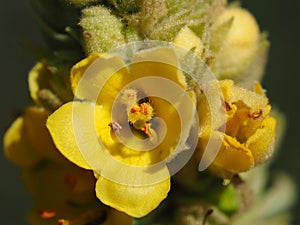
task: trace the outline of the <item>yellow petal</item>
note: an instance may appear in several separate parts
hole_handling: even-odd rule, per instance
[[[170,187],[170,180],[168,179],[159,183],[148,186],[128,186],[115,183],[107,179],[100,176],[96,184],[96,192],[97,196],[103,203],[108,205],[122,212],[124,212],[131,216],[136,217],[141,217],[146,215],[156,208],[167,195],[169,191]]]
[[[103,64],[108,65],[112,68],[109,68],[101,73],[101,77],[99,76],[98,84],[103,86],[100,93],[99,94],[97,103],[102,106],[105,107],[111,108],[114,102],[119,94],[122,93],[123,88],[132,81],[132,77],[124,63],[119,57],[114,57],[110,59],[103,59]],[[104,67],[104,65],[103,66],[100,67]],[[113,74],[112,76],[110,75]]]
[[[24,124],[26,132],[28,139],[31,144],[40,155],[57,162],[66,162],[66,161],[54,144],[49,132],[46,127],[46,122],[48,117],[50,113],[42,108],[30,107],[25,110],[24,116]]]
[[[259,82],[255,82],[254,85],[254,87],[253,88],[255,93],[265,96],[265,93],[263,88]]]
[[[241,130],[244,130],[240,127],[249,119],[248,117],[249,113],[249,109],[245,108],[240,108],[242,109],[237,109],[231,119],[229,119],[226,125],[226,134],[233,137],[238,137]],[[249,128],[248,126],[245,126],[246,131],[248,131],[253,127]],[[241,141],[240,139],[239,141]]]
[[[272,156],[274,149],[275,134],[276,124],[276,119],[272,117],[267,117],[262,123],[259,129],[257,129],[255,133],[248,139],[246,143],[246,147],[250,149],[254,157],[256,165],[263,162]]]
[[[192,125],[194,122],[195,109],[193,103],[193,96],[187,97],[180,99],[180,95],[176,95],[178,99],[178,102],[173,102],[172,104],[160,98],[152,98],[153,102],[153,106],[155,110],[155,116],[159,117],[165,122],[167,131],[166,135],[163,141],[154,151],[158,151],[161,152],[159,157],[160,161],[165,160],[173,154],[177,146],[178,150],[177,155],[179,152],[187,149],[185,145],[187,139]],[[178,142],[181,137],[181,143]],[[172,156],[175,157],[175,155]]]
[[[6,132],[4,136],[4,151],[7,158],[14,163],[19,166],[29,168],[27,167],[32,167],[36,165],[42,158],[34,149],[28,140],[24,127],[24,118],[22,117],[18,117],[20,118],[17,118]]]
[[[79,94],[81,93],[77,93],[76,90],[81,79],[84,73],[87,69],[95,60],[101,56],[101,54],[93,53],[86,58],[82,60],[73,66],[72,71],[71,69],[71,74],[70,78],[71,82],[71,87],[74,95],[76,92],[76,97],[84,99],[84,97]]]
[[[92,54],[87,58],[83,60],[74,66],[71,72],[71,78],[72,88],[75,96],[81,99],[85,99],[96,102],[99,98],[98,104],[110,107],[117,96],[120,93],[121,89],[131,81],[131,78],[127,68],[122,59],[118,56],[114,55],[102,54],[103,55],[96,54]]]
[[[233,80],[229,80],[229,79],[227,80],[223,80],[219,81],[220,87],[223,93],[224,99],[227,100],[225,99],[230,99],[231,95],[231,89],[233,88],[234,84]]]
[[[206,133],[201,136],[198,146],[198,152],[197,150],[198,157],[202,157],[204,151],[208,142],[209,137],[215,141],[221,140],[222,144],[214,160],[210,166],[210,170],[211,170],[216,174],[221,177],[226,178],[234,173],[238,173],[243,172],[248,170],[254,166],[254,160],[250,150],[240,143],[235,139],[225,134],[224,138],[217,132],[213,132],[211,136],[209,133]]]
[[[96,180],[94,177],[92,172],[85,170],[70,163],[66,164],[46,163],[35,170],[25,170],[23,174],[23,179],[27,188],[32,196],[36,199],[36,203],[41,205],[44,209],[59,208],[65,205],[67,201],[70,201],[77,204],[84,204],[92,202],[96,200],[96,197],[94,193],[94,189]]]
[[[254,160],[252,155],[249,149],[245,148],[245,146],[239,143],[236,139],[226,135],[224,137],[223,146],[220,150],[214,162],[217,166],[223,167],[224,169],[234,173],[237,173],[249,170],[254,164]]]
[[[165,47],[160,47],[162,48],[158,48],[147,50],[141,51],[135,55],[132,61],[132,65],[130,66],[130,70],[132,74],[134,79],[143,78],[143,77],[152,76],[165,78],[170,80],[176,83],[185,89],[186,87],[185,77],[182,71],[178,69],[179,67],[178,59],[173,49]],[[147,86],[147,84],[144,85]]]
[[[232,88],[231,102],[235,102],[242,101],[246,106],[250,107],[251,111],[249,112],[257,112],[262,109],[263,109],[267,106],[268,102],[268,100],[266,97],[249,90],[244,89],[237,86],[234,86],[233,90]]]
[[[32,69],[29,73],[28,80],[30,95],[34,102],[38,105],[42,105],[41,101],[39,99],[39,91],[42,89],[50,89],[49,82],[51,75],[50,71],[47,68],[46,63],[42,61],[43,62],[38,62]]]
[[[248,109],[245,109],[237,110],[237,113],[234,115],[240,117],[240,124],[234,124],[234,119],[231,120],[233,121],[229,121],[227,125],[228,128],[232,129],[234,125],[238,128],[238,132],[236,136],[238,137],[239,141],[243,142],[244,143],[261,127],[262,123],[269,114],[271,109],[271,105],[267,105],[264,110],[261,114],[257,114],[258,116],[259,117],[252,119],[254,118],[246,118],[243,120],[242,121],[241,115],[238,115],[239,111],[248,111],[248,113],[246,113],[245,112],[244,117],[249,115],[250,113]],[[232,133],[228,132],[227,134],[230,134],[228,135],[233,136]]]
[[[254,112],[258,112],[258,111],[263,109],[267,106],[268,102],[268,98],[264,95],[259,94],[249,90],[233,85],[232,81],[224,80],[220,82],[220,86],[223,92],[224,98],[225,101],[230,104],[233,103],[238,103],[239,101],[243,103],[251,109],[251,113]]]
[[[222,97],[222,91],[224,96],[224,101],[228,93],[224,92],[224,88],[220,85],[218,81],[214,80],[208,82],[206,86],[205,95],[201,95],[198,102],[197,109],[199,120],[201,131],[201,133],[210,132],[218,129],[225,124],[227,120],[226,115],[227,115],[225,110],[224,103]],[[230,86],[232,82],[227,82],[224,84]]]
[[[48,128],[56,146],[64,156],[72,162],[83,168],[92,169],[91,167],[82,154],[81,149],[79,149],[77,141],[74,134],[74,130],[73,119],[83,121],[82,124],[86,120],[91,121],[90,113],[86,114],[87,110],[93,110],[91,103],[71,102],[72,103],[67,103],[62,106],[52,114],[50,116],[47,121],[47,128]],[[77,115],[73,115],[73,104],[80,109],[76,111]],[[84,129],[84,127],[81,128]]]

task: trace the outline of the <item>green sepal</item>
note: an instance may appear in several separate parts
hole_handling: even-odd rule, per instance
[[[228,185],[227,187],[220,196],[219,202],[218,204],[218,208],[223,212],[230,215],[237,211],[239,207],[235,187],[234,189],[233,185]]]
[[[144,0],[108,0],[116,9],[122,13],[134,13],[139,11],[142,5],[143,1]]]
[[[93,4],[100,3],[104,2],[101,0],[66,0],[64,1],[68,2],[73,5],[77,7],[86,7],[91,5]]]
[[[214,53],[215,53],[219,52],[224,43],[225,38],[223,37],[226,37],[231,27],[233,22],[233,18],[232,18],[227,21],[223,23],[215,29],[211,31],[210,40],[210,50]]]

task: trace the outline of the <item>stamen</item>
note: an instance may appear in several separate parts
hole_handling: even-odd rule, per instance
[[[40,217],[44,219],[48,219],[53,218],[56,214],[54,211],[50,210],[43,210],[41,211],[40,212]]]
[[[58,222],[59,225],[70,225],[69,220],[61,219],[59,219]]]
[[[147,103],[142,103],[140,106],[140,110],[142,114],[147,115],[148,113],[148,107]]]
[[[121,129],[122,129],[122,126],[118,123],[114,121],[108,124],[108,126],[110,126],[113,131],[118,134],[119,134]]]
[[[135,113],[140,112],[141,108],[136,104],[130,109],[130,113]]]
[[[135,129],[143,131],[146,135],[148,137],[152,136],[151,135],[150,128],[150,121],[153,117],[153,109],[150,103],[150,101],[147,97],[147,101],[149,102],[144,102],[139,104],[135,103],[130,109],[128,114],[128,118],[129,122]]]
[[[146,137],[151,137],[150,126],[151,124],[150,123],[146,123],[142,129],[141,130],[148,136]]]
[[[255,119],[254,120],[259,118],[263,113],[264,112],[260,109],[258,112],[254,112],[254,113],[248,115],[248,119],[249,118]]]
[[[75,218],[67,220],[68,219],[62,219],[62,218],[58,220],[58,224],[61,225],[77,225],[81,224],[88,225],[95,225],[102,224],[106,221],[107,217],[106,211],[103,209],[98,209],[100,210],[95,210],[84,213]]]
[[[226,111],[230,111],[232,109],[229,103],[225,101],[225,103]]]

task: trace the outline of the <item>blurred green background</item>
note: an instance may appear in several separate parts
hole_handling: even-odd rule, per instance
[[[271,48],[269,54],[269,59],[263,84],[268,91],[268,95],[273,105],[278,106],[286,115],[288,122],[287,132],[282,145],[280,151],[276,156],[272,166],[272,172],[283,171],[291,175],[300,188],[300,133],[298,130],[300,123],[300,93],[300,74],[299,70],[300,62],[299,58],[300,44],[300,2],[295,0],[279,1],[281,0],[243,0],[242,5],[253,13],[257,19],[262,31],[268,31],[271,44]],[[0,124],[1,138],[15,116],[19,114],[25,106],[29,104],[29,96],[27,88],[27,72],[34,64],[34,59],[19,46],[21,42],[30,40],[31,41],[40,42],[40,38],[37,23],[25,0],[12,0],[10,1],[2,1],[0,8],[0,27],[1,33],[0,37],[1,55],[0,65],[1,71],[1,111]],[[1,152],[0,157],[0,172],[1,176],[0,195],[0,225],[25,224],[26,213],[29,208],[31,200],[23,187],[20,171],[14,166],[7,162]],[[292,224],[300,224],[300,205],[298,200],[298,204],[295,210],[295,222]]]

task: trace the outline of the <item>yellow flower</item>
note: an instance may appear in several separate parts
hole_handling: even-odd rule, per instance
[[[116,210],[102,205],[97,198],[94,191],[96,179],[94,177],[92,172],[78,167],[66,160],[56,147],[46,127],[46,121],[51,112],[43,108],[33,106],[27,108],[22,116],[18,117],[12,124],[4,136],[4,149],[7,158],[14,163],[22,168],[23,179],[28,190],[34,199],[34,206],[29,213],[28,218],[31,224],[38,225],[52,224],[55,225],[62,222],[64,217],[66,224],[84,224],[102,221],[103,224],[110,225],[118,224],[123,225],[128,225],[132,224],[132,218],[127,215]],[[37,105],[42,105],[39,99],[39,92],[42,88],[46,88],[45,67],[44,63],[38,63],[32,70],[29,75],[29,85],[31,96]]]
[[[29,73],[28,78],[28,82],[30,95],[36,106],[27,107],[23,115],[19,117],[15,120],[7,131],[4,137],[4,148],[7,158],[17,165],[26,168],[32,168],[45,159],[55,162],[62,163],[68,163],[68,162],[57,149],[53,142],[49,132],[46,127],[46,121],[51,112],[50,110],[51,106],[57,105],[61,105],[60,100],[56,101],[58,98],[52,93],[51,82],[52,82],[51,77],[52,75],[49,69],[49,66],[46,61],[41,61],[36,64]],[[47,91],[54,96],[55,100],[42,95]],[[43,97],[47,97],[47,103],[45,102]]]
[[[247,90],[234,85],[232,80],[226,80],[218,82],[224,96],[226,112],[226,119],[225,124],[221,122],[215,127],[211,127],[211,114],[209,110],[207,101],[205,97],[200,101],[198,108],[201,130],[198,146],[198,155],[200,159],[205,152],[205,148],[210,138],[213,140],[219,140],[223,138],[221,147],[216,157],[210,166],[210,170],[222,177],[230,177],[232,174],[246,171],[255,166],[262,163],[272,156],[274,147],[274,143],[276,120],[269,115],[271,108],[260,84],[256,83],[254,87],[254,91]]]
[[[177,146],[182,150],[186,148],[185,143],[193,121],[182,124],[176,109],[181,108],[188,112],[188,118],[193,118],[194,110],[187,102],[182,100],[176,92],[172,93],[174,103],[153,95],[153,87],[162,95],[170,91],[167,86],[157,87],[159,83],[148,80],[159,78],[161,82],[168,81],[177,87],[186,94],[187,98],[193,101],[194,97],[193,93],[186,90],[185,78],[182,72],[176,68],[178,64],[176,55],[172,49],[164,47],[141,51],[135,54],[132,60],[131,65],[127,67],[120,56],[108,54],[93,54],[75,65],[71,72],[71,85],[75,96],[81,100],[68,103],[62,106],[50,116],[47,122],[47,126],[57,147],[65,157],[79,166],[88,169],[93,170],[97,178],[96,193],[99,199],[105,204],[134,217],[142,217],[157,207],[166,196],[170,188],[170,175],[165,163],[159,164],[168,160],[171,154],[176,152]],[[126,127],[129,127],[129,133],[134,135],[130,136],[126,131]],[[117,109],[114,114],[114,108],[117,101]],[[154,165],[160,165],[155,169],[151,169]],[[155,118],[160,117],[164,123]]]
[[[23,178],[30,193],[34,198],[34,206],[29,215],[29,222],[36,225],[39,224],[70,224],[86,224],[96,222],[103,222],[103,224],[112,225],[117,224],[130,225],[132,221],[132,218],[125,214],[108,207],[103,206],[96,197],[93,191],[95,183],[95,179],[92,173],[79,167],[71,163],[63,164],[58,164],[49,162],[39,166],[39,169],[35,169],[25,170],[23,173]]]
[[[42,60],[33,67],[29,73],[28,78],[28,84],[31,97],[35,104],[44,108],[48,110],[53,111],[63,104],[61,102],[66,102],[71,100],[73,98],[71,90],[69,86],[69,74],[66,69],[61,71],[57,74],[58,69],[53,65],[51,65],[47,60]]]
[[[15,164],[24,168],[31,168],[35,166],[40,162],[45,159],[60,163],[65,163],[67,162],[61,154],[57,149],[52,140],[48,130],[45,125],[50,112],[42,108],[34,107],[28,107],[25,111],[24,115],[16,119],[7,131],[4,136],[4,148],[6,157]]]
[[[82,220],[81,224],[85,224],[95,219],[103,218],[104,224],[110,225],[119,224],[130,225],[132,219],[125,214],[101,205],[93,192],[96,180],[91,172],[76,166],[64,158],[55,146],[45,125],[50,112],[41,108],[33,107],[28,107],[25,111],[24,115],[16,119],[6,133],[4,137],[4,147],[7,158],[23,169],[23,179],[28,190],[34,199],[34,207],[30,212],[29,219],[32,224],[58,224],[59,218],[66,218],[71,220],[66,220],[71,225],[73,220],[77,222]],[[87,210],[92,212],[86,215]]]

